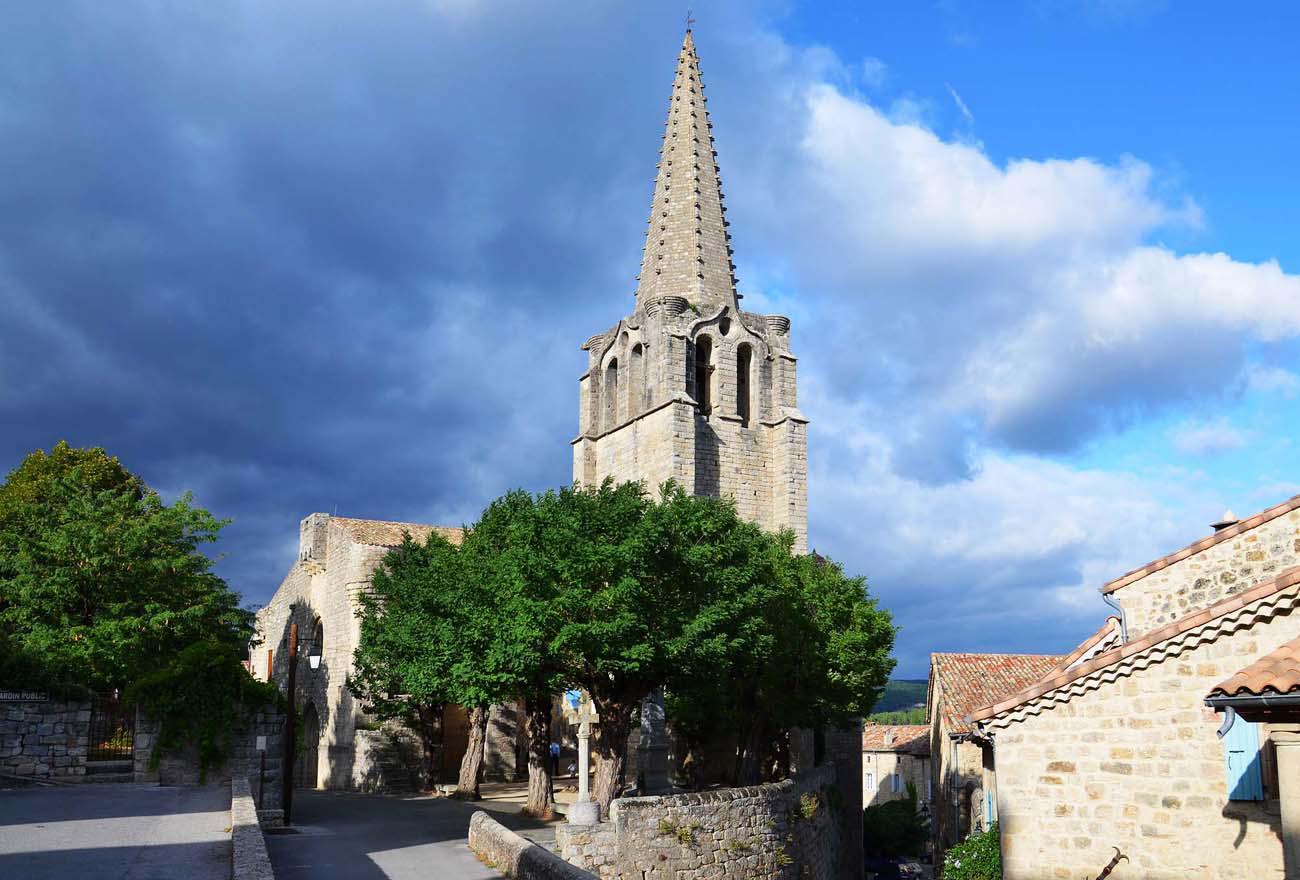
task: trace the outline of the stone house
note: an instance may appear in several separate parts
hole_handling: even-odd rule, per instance
[[[463,530],[412,523],[349,518],[314,512],[301,522],[298,557],[268,604],[256,613],[257,642],[249,661],[255,677],[287,686],[289,624],[297,622],[300,646],[296,679],[298,725],[304,747],[292,771],[301,785],[308,788],[375,790],[399,790],[427,787],[430,783],[454,778],[468,741],[468,722],[463,708],[448,706],[444,719],[444,754],[439,781],[421,778],[422,750],[417,735],[397,723],[377,724],[361,710],[346,686],[359,638],[358,599],[382,559],[408,535],[420,542],[436,531],[458,544]],[[485,779],[514,780],[524,773],[522,729],[515,706],[493,706],[489,717]],[[321,658],[313,670],[307,656],[314,650]]]
[[[912,785],[917,793],[918,804],[928,804],[932,795],[932,781],[930,767],[930,728],[925,725],[885,725],[866,723],[863,728],[863,807],[906,798],[908,784]]]
[[[1300,825],[1282,822],[1287,790],[1300,794],[1300,773],[1288,757],[1292,775],[1279,775],[1279,758],[1295,740],[1295,718],[1285,714],[1300,682],[1286,672],[1300,629],[1300,615],[1292,613],[1300,601],[1300,500],[1300,495],[1241,522],[1227,516],[1212,535],[1102,586],[1103,595],[1120,612],[1062,666],[1028,688],[973,712],[978,731],[993,740],[997,763],[996,800],[1000,820],[1005,878],[1095,878],[1119,847],[1130,863],[1123,870],[1145,878],[1278,878],[1300,875],[1284,872],[1283,836],[1293,842]]]
[[[945,850],[975,831],[986,827],[996,818],[994,757],[990,742],[976,730],[969,717],[971,712],[993,701],[1019,691],[1037,681],[1062,663],[1061,655],[949,653],[933,653],[931,659],[927,699],[927,721],[930,735],[933,849],[936,860],[941,860]]]

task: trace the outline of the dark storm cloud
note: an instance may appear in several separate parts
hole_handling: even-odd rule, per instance
[[[238,4],[184,10],[153,3],[52,7],[29,3],[9,12],[0,45],[0,373],[0,459],[12,466],[28,450],[59,440],[106,446],[161,489],[196,489],[201,503],[236,520],[222,543],[227,577],[253,601],[265,600],[286,565],[298,518],[316,509],[387,518],[465,517],[514,484],[539,488],[567,481],[583,340],[627,310],[650,188],[663,103],[678,38],[672,21],[652,15],[621,22],[602,3],[561,16],[526,3],[496,8],[491,17],[418,4],[383,4],[350,14],[318,4]],[[661,29],[663,40],[645,40],[638,29]]]
[[[236,519],[221,543],[223,574],[253,602],[265,601],[294,557],[298,519],[313,511],[458,524],[511,486],[543,489],[569,480],[583,341],[630,311],[682,11],[658,4],[388,1],[355,7],[313,2],[172,5],[140,2],[16,4],[0,30],[0,467],[59,440],[106,447],[168,494],[190,487],[215,514]],[[1186,524],[1169,514],[1179,482],[1152,483],[1060,465],[1049,458],[1112,428],[1233,387],[1257,326],[1208,318],[1205,303],[1236,301],[1210,286],[1196,309],[1168,299],[1188,323],[1149,319],[1110,347],[1089,347],[1088,307],[1107,286],[1094,267],[1125,266],[1144,236],[1180,212],[1158,199],[1138,166],[1047,160],[997,167],[978,149],[893,120],[852,91],[844,64],[827,50],[788,45],[768,27],[763,3],[710,4],[698,35],[747,306],[791,312],[810,439],[811,543],[871,578],[872,590],[903,624],[900,673],[922,674],[929,649],[1068,650],[1106,611],[1079,591],[1176,545]],[[1221,287],[1248,290],[1258,271],[1234,264]],[[1174,291],[1210,270],[1151,275]],[[1143,319],[1142,296],[1114,299]]]

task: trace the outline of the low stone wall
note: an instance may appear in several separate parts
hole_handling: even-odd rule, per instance
[[[274,874],[258,819],[257,808],[248,781],[240,776],[232,779],[231,790],[232,880],[274,880]]]
[[[243,778],[262,811],[282,809],[283,724],[284,714],[269,708],[257,712],[242,729],[233,736],[227,760],[221,767],[209,770],[206,781],[212,783]],[[196,748],[191,746],[172,752],[162,752],[156,767],[150,766],[159,731],[159,722],[137,714],[134,747],[134,778],[136,782],[154,782],[165,785],[194,785],[200,782],[200,767]],[[265,748],[265,776],[262,772],[263,750],[258,749],[259,742]]]
[[[520,880],[595,880],[595,876],[568,863],[553,853],[523,838],[494,820],[481,810],[472,815],[468,837],[468,846],[483,863],[508,877]]]
[[[840,876],[841,840],[839,815],[844,809],[831,766],[823,766],[778,783],[670,796],[616,799],[611,805],[610,820],[595,826],[561,825],[556,828],[561,855],[570,863],[594,871],[603,880],[691,880],[729,876],[791,880],[829,880]]]
[[[84,777],[89,734],[91,709],[89,701],[65,701],[30,699],[0,701],[0,774],[37,778]]]

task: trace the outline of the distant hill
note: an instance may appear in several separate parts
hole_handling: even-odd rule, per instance
[[[897,711],[909,709],[918,704],[925,705],[927,693],[927,680],[890,679],[887,683],[879,702],[871,709],[873,713]]]

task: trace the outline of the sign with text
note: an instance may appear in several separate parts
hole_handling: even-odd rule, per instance
[[[49,695],[45,693],[30,691],[16,691],[0,690],[0,702],[45,702],[49,700]]]

